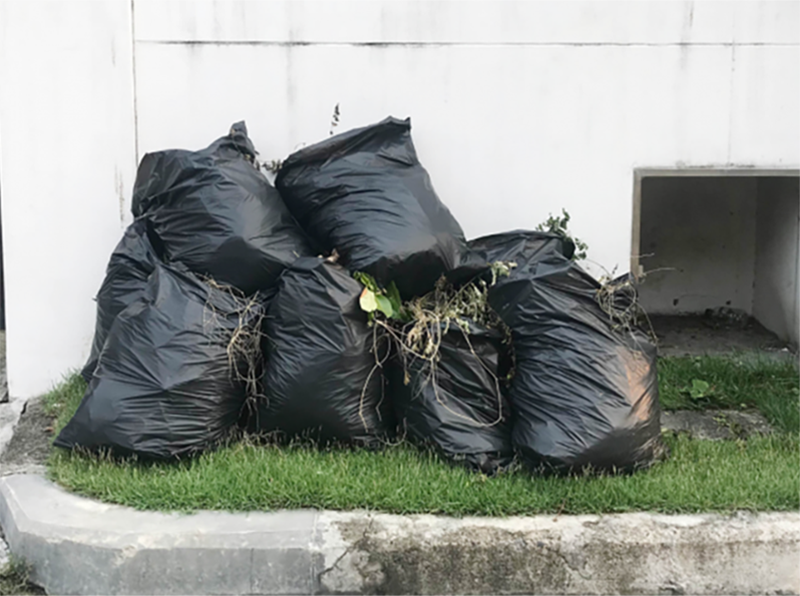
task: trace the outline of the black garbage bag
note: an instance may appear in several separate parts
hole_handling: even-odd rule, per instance
[[[264,397],[260,403],[254,425],[258,433],[277,431],[288,437],[303,435],[323,442],[334,441],[373,446],[392,428],[390,405],[383,397],[382,374],[376,367],[373,331],[368,325],[367,314],[360,308],[359,297],[364,287],[342,268],[318,258],[304,258],[295,262],[281,277],[277,294],[269,308],[265,329],[266,368],[264,375]]]
[[[248,300],[237,296],[231,289],[202,282],[192,274],[159,264],[151,275],[145,296],[130,305],[118,315],[109,333],[94,375],[76,414],[56,438],[55,445],[66,448],[78,446],[92,450],[107,449],[119,455],[135,454],[146,458],[169,459],[187,456],[215,446],[235,427],[246,397],[244,384],[238,379],[248,371],[248,359],[240,350],[232,350],[235,362],[229,363],[228,349],[234,331],[241,329],[253,332],[260,330],[264,309],[257,296]]]
[[[614,291],[613,284],[600,293],[601,285],[576,264],[556,252],[551,252],[523,263],[489,290],[489,303],[512,331],[516,368],[510,391],[510,399],[514,413],[513,444],[524,460],[531,466],[559,471],[585,468],[631,470],[651,463],[660,446],[660,409],[658,395],[655,347],[623,312],[631,306],[634,293],[629,283],[620,284],[620,291]]]
[[[459,224],[434,192],[428,173],[418,161],[410,133],[410,120],[387,118],[379,123],[340,134],[296,152],[287,158],[277,175],[276,184],[290,210],[310,236],[328,251],[336,249],[348,270],[367,272],[385,286],[394,281],[403,297],[408,298],[429,292],[440,275],[456,266],[465,247],[463,232]]]
[[[147,286],[147,281],[159,260],[157,253],[151,240],[148,220],[141,218],[133,222],[127,229],[110,257],[104,280],[96,297],[97,311],[94,337],[89,358],[81,373],[86,383],[90,381],[109,331],[118,314],[129,305],[143,296]]]
[[[135,183],[132,209],[135,216],[146,214],[152,222],[154,232],[163,244],[165,260],[180,262],[194,272],[208,274],[219,282],[232,285],[248,294],[275,286],[279,274],[298,257],[313,254],[307,240],[276,190],[254,165],[256,153],[244,123],[233,124],[228,136],[219,139],[202,151],[169,150],[146,154],[140,165]]]
[[[565,236],[554,233],[524,230],[517,230],[481,237],[469,241],[467,250],[463,253],[461,261],[457,267],[446,274],[448,280],[456,286],[488,273],[493,262],[515,262],[520,259],[524,262],[535,260],[552,251],[558,252],[567,258],[572,258],[575,250],[574,242]]]
[[[510,463],[513,457],[511,441],[510,407],[501,391],[498,368],[501,339],[501,332],[480,326],[466,319],[463,328],[454,322],[429,331],[441,338],[436,365],[432,366],[430,360],[405,353],[392,363],[389,389],[400,433],[406,435],[411,441],[432,446],[444,456],[473,470],[491,475]]]

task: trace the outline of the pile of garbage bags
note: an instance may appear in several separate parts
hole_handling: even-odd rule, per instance
[[[651,464],[659,448],[660,429],[655,346],[627,314],[636,300],[632,279],[622,278],[601,285],[573,261],[574,244],[561,234],[518,230],[467,241],[458,222],[436,194],[428,174],[418,160],[410,134],[410,120],[389,119],[340,134],[292,154],[282,163],[272,186],[263,172],[243,121],[232,126],[228,134],[201,151],[170,150],[147,154],[140,163],[133,194],[133,222],[112,254],[97,299],[97,319],[91,354],[82,374],[89,386],[74,416],[55,439],[56,446],[167,460],[187,457],[218,447],[242,431],[289,441],[298,437],[375,449],[400,438],[437,450],[445,459],[491,475],[518,458],[533,470],[563,472],[585,469],[630,470]]]

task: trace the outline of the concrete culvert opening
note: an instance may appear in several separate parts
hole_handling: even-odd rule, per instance
[[[638,172],[636,183],[634,229],[634,246],[640,250],[633,258],[632,269],[641,276],[640,303],[651,317],[663,354],[728,352],[733,350],[796,351],[800,324],[798,290],[800,231],[800,178],[795,171],[784,173],[707,172],[702,174]]]

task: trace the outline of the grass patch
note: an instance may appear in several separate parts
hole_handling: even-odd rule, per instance
[[[769,437],[754,437],[744,441],[701,441],[682,436],[664,436],[672,455],[664,462],[632,475],[612,476],[536,477],[518,468],[493,478],[472,474],[441,461],[437,456],[404,444],[373,452],[338,448],[320,449],[298,444],[288,447],[258,446],[245,441],[175,464],[124,461],[55,450],[48,463],[50,478],[69,489],[86,496],[143,509],[190,511],[198,509],[237,510],[265,510],[283,508],[371,509],[395,513],[440,513],[454,515],[516,515],[542,513],[594,513],[642,510],[677,512],[752,510],[797,510],[800,506],[800,434],[797,368],[778,363],[746,364],[719,358],[668,358],[659,362],[661,396],[666,408],[757,406],[781,432]],[[63,427],[79,403],[86,385],[76,374],[45,398],[47,411],[57,417],[56,429]],[[709,395],[696,399],[687,394],[694,378],[707,381]]]
[[[54,434],[58,434],[72,417],[77,409],[87,388],[87,384],[78,373],[73,373],[66,376],[63,382],[56,387],[51,391],[43,396],[43,404],[45,413],[54,418]]]
[[[535,477],[520,469],[491,479],[449,466],[430,453],[420,453],[408,446],[391,447],[379,452],[316,449],[306,446],[283,447],[238,444],[177,465],[159,463],[118,465],[106,459],[61,452],[55,454],[49,468],[53,479],[71,490],[88,496],[141,509],[178,510],[212,509],[231,510],[265,510],[281,508],[373,509],[394,513],[441,513],[453,515],[508,515],[550,512],[579,513],[617,512],[646,509],[667,512],[750,509],[789,510],[800,508],[800,468],[798,464],[798,440],[790,436],[752,439],[744,443],[699,441],[681,437],[667,437],[672,454],[668,461],[629,476]]]
[[[704,356],[700,357],[674,357],[661,359],[658,364],[660,401],[665,409],[705,409],[714,408],[731,409],[758,408],[773,427],[785,432],[800,433],[800,381],[796,364],[785,360],[756,359],[745,357]],[[699,389],[692,396],[693,385]]]
[[[41,595],[46,593],[41,588],[30,582],[30,566],[24,562],[12,556],[8,562],[0,569],[0,596],[13,595]]]

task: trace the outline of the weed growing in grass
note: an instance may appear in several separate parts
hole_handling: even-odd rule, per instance
[[[666,409],[707,409],[711,408],[732,409],[757,408],[774,427],[784,432],[800,433],[800,377],[796,364],[788,361],[739,356],[730,356],[677,357],[663,358],[659,361],[659,389],[662,406]]]

